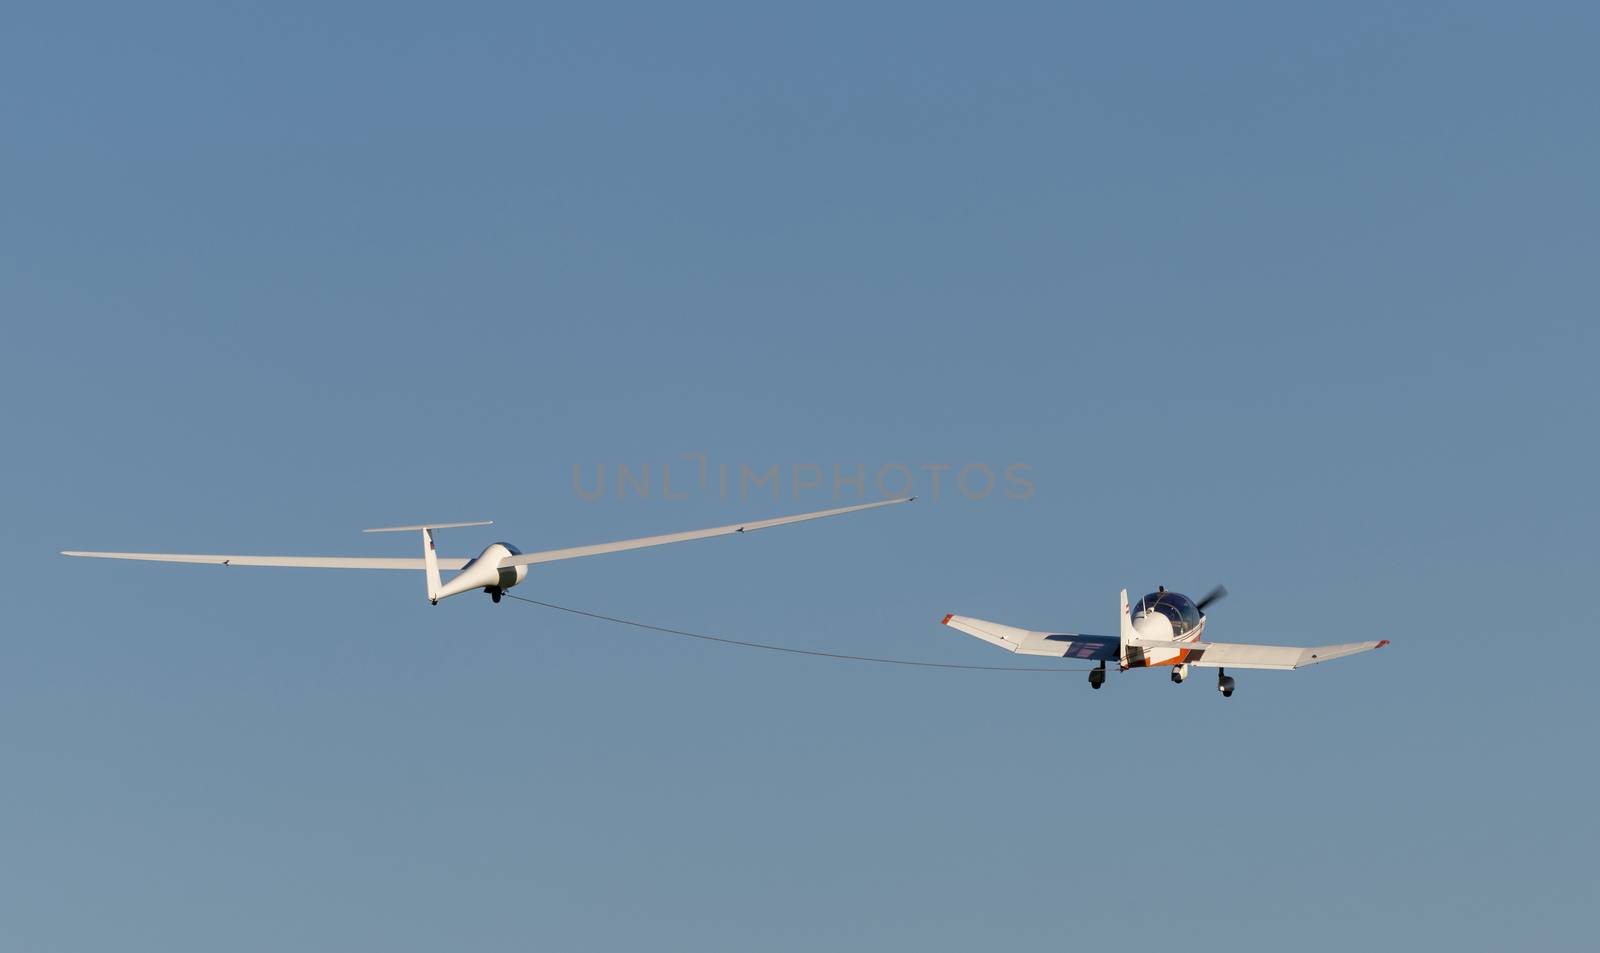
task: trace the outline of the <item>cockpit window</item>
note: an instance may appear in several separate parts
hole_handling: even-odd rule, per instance
[[[1175,630],[1180,632],[1197,626],[1200,621],[1200,611],[1189,598],[1179,593],[1167,591],[1144,595],[1135,611],[1158,612],[1173,622]]]

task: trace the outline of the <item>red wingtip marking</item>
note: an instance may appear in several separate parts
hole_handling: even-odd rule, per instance
[[[953,613],[951,614],[947,614],[943,619],[941,623],[942,624],[948,625],[951,618],[953,618]]]
[[[1389,640],[1385,639],[1379,642],[1375,648],[1381,648],[1389,644]]]

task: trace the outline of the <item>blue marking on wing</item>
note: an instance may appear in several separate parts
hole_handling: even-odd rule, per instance
[[[1079,634],[1052,634],[1045,637],[1045,641],[1056,641],[1068,643],[1062,657],[1091,660],[1115,660],[1119,658],[1120,637]]]

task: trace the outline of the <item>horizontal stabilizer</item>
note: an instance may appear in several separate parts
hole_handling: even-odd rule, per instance
[[[1017,654],[1097,660],[1113,660],[1117,658],[1119,641],[1116,637],[1026,630],[985,620],[951,614],[944,617],[943,624]]]
[[[364,529],[363,533],[381,533],[411,531],[417,531],[427,529],[442,529],[492,525],[492,520],[481,521],[432,523]]]
[[[250,566],[339,569],[422,570],[426,565],[423,558],[287,556],[139,553],[80,551],[62,551],[64,556],[234,566]],[[442,557],[437,561],[440,567],[453,570],[461,569],[469,561],[465,558]]]

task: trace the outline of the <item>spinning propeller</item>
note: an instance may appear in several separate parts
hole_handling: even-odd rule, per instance
[[[1198,609],[1203,612],[1208,605],[1227,596],[1228,592],[1225,586],[1218,585],[1194,603]]]

